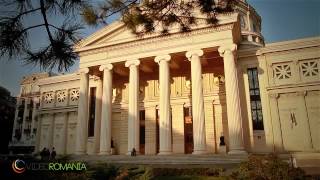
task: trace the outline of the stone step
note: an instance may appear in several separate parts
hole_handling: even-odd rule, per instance
[[[89,163],[95,163],[100,162],[116,164],[125,164],[148,165],[233,165],[238,164],[243,161],[247,160],[247,156],[230,156],[208,155],[200,155],[202,156],[194,155],[188,155],[166,156],[137,156],[133,157],[124,155],[106,156],[89,155],[79,156],[73,155],[70,160],[81,161],[85,161]]]

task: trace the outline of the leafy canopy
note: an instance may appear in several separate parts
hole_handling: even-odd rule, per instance
[[[122,20],[133,33],[140,35],[154,32],[157,27],[161,27],[161,34],[169,34],[169,27],[176,26],[180,27],[181,32],[185,32],[190,31],[190,26],[196,25],[196,18],[193,12],[197,9],[206,16],[207,23],[214,24],[217,22],[216,15],[219,13],[232,10],[232,5],[235,0],[136,0],[102,0],[98,1],[90,0],[0,0],[0,57],[6,56],[10,59],[18,58],[22,60],[26,63],[37,65],[44,69],[51,69],[56,68],[60,71],[67,70],[73,65],[78,56],[73,50],[73,45],[80,40],[80,32],[85,26],[81,20],[90,26],[105,25],[110,17],[121,15]],[[47,43],[40,48],[34,49],[30,44],[34,43],[30,37],[30,32],[36,29],[41,29],[47,36]],[[27,25],[26,18],[35,15],[40,16],[42,20],[33,25]],[[58,19],[63,19],[63,23],[57,24],[47,17],[55,17]]]

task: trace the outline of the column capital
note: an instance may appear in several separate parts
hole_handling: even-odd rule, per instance
[[[128,67],[132,66],[132,65],[136,66],[140,65],[140,60],[136,59],[134,60],[129,60],[125,62],[125,66]]]
[[[237,50],[237,45],[235,44],[226,44],[228,45],[223,45],[218,48],[218,51],[221,57],[223,57],[226,51],[229,51],[233,53],[233,52]]]
[[[191,60],[191,57],[195,55],[199,57],[200,57],[204,54],[203,50],[199,49],[195,50],[191,50],[186,53],[186,57],[190,60]]]
[[[156,56],[154,61],[159,64],[161,61],[166,61],[167,62],[171,60],[171,56],[167,54],[168,55],[164,55]]]
[[[113,69],[113,65],[111,64],[104,64],[105,65],[101,65],[99,68],[100,71],[108,70],[112,70]]]
[[[89,73],[89,68],[81,68],[81,70],[80,68],[78,72],[81,73],[85,73],[85,74]]]
[[[270,93],[269,96],[270,98],[277,99],[281,96],[280,95],[279,93]]]

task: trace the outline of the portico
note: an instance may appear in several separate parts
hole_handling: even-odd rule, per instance
[[[122,94],[120,113],[127,112],[126,116],[127,136],[127,155],[134,149],[139,153],[140,149],[140,141],[151,137],[140,137],[141,133],[152,137],[156,147],[149,151],[150,145],[144,145],[146,153],[165,155],[180,152],[185,152],[184,148],[172,145],[178,140],[183,145],[186,138],[177,138],[177,132],[171,131],[184,129],[184,116],[182,114],[180,120],[176,120],[177,113],[184,112],[183,108],[187,106],[191,108],[192,116],[192,154],[217,153],[220,135],[216,131],[213,115],[206,114],[205,108],[213,108],[213,101],[217,101],[211,92],[204,96],[203,79],[203,69],[208,69],[207,72],[217,79],[218,74],[225,78],[225,90],[218,92],[225,95],[227,110],[227,127],[228,133],[220,133],[226,134],[229,143],[228,147],[229,153],[245,153],[242,132],[242,121],[236,64],[237,44],[240,40],[239,25],[237,21],[237,14],[228,14],[223,16],[216,27],[207,27],[206,22],[200,22],[199,26],[189,33],[182,34],[178,33],[167,36],[155,35],[139,38],[129,33],[121,22],[116,22],[82,42],[75,49],[80,55],[80,68],[89,73],[81,75],[86,76],[79,80],[84,93],[87,93],[88,85],[85,80],[91,75],[98,75],[103,81],[102,97],[95,97],[102,100],[101,119],[96,119],[101,122],[100,130],[100,138],[96,132],[95,141],[100,140],[100,154],[107,155],[111,153],[113,97],[116,86],[125,87],[127,95]],[[185,100],[180,99],[181,109],[173,108],[176,103],[172,95],[180,92],[172,89],[175,83],[171,81],[174,76],[184,76],[190,91]],[[156,125],[155,132],[148,132],[150,127],[146,126],[144,132],[140,132],[140,120],[147,117],[140,117],[140,111],[148,108],[151,103],[157,113],[152,126]],[[154,100],[142,98],[144,92],[141,88],[148,87],[142,85],[152,79],[159,85],[152,87],[154,91],[159,91],[158,97]],[[88,116],[85,110],[88,106],[89,101],[79,103],[79,110],[84,110],[77,116],[81,119]],[[77,126],[78,130],[78,142],[86,142],[86,137],[79,135],[87,129],[84,123]],[[222,66],[214,67],[219,60]],[[220,74],[211,69],[220,69]],[[79,149],[75,152],[83,152],[78,144]],[[128,95],[127,102],[122,100]],[[94,71],[98,68],[102,73]],[[206,102],[211,98],[211,104]],[[184,134],[184,130],[180,134]]]

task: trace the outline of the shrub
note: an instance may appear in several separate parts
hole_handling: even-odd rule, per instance
[[[298,168],[295,168],[291,166],[287,163],[277,157],[276,155],[271,154],[267,156],[258,156],[250,155],[248,161],[241,163],[239,167],[236,171],[232,173],[230,177],[233,179],[242,180],[240,179],[247,180],[245,179],[258,180],[294,180],[305,179],[305,173],[302,169]]]
[[[99,164],[90,168],[87,173],[88,173],[89,177],[91,177],[93,179],[97,180],[114,179],[118,176],[120,172],[118,167],[112,165],[106,164]]]

